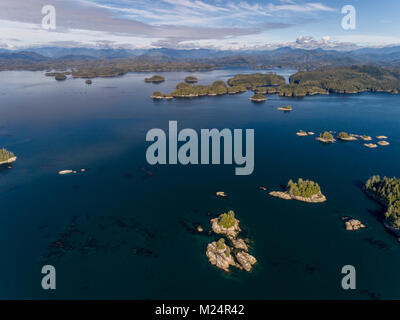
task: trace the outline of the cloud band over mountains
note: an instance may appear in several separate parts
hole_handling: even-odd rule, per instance
[[[326,14],[339,16],[340,10],[319,2],[292,0],[268,1],[268,3],[249,0],[234,1],[206,0],[84,0],[0,0],[0,47],[13,48],[48,45],[75,46],[86,46],[90,47],[103,46],[135,48],[164,47],[185,48],[208,47],[227,49],[237,49],[267,46],[268,41],[276,41],[278,31],[299,29],[320,20],[320,14]],[[50,4],[56,8],[57,29],[52,31],[41,29],[42,12],[41,7]],[[282,33],[282,43],[288,42],[286,38]],[[313,43],[322,46],[328,44],[323,42]]]

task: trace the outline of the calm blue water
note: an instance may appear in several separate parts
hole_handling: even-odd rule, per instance
[[[0,72],[0,145],[14,152],[19,157],[12,169],[2,168],[0,172],[0,201],[2,208],[0,216],[0,298],[119,298],[204,299],[225,298],[266,299],[400,299],[400,246],[395,238],[386,232],[381,222],[382,209],[363,194],[360,185],[372,174],[400,176],[398,161],[400,154],[400,95],[374,94],[317,96],[300,99],[269,96],[265,103],[256,104],[249,102],[250,92],[238,96],[206,97],[192,100],[152,101],[149,97],[154,90],[170,92],[188,73],[166,73],[167,82],[157,85],[144,83],[145,73],[128,74],[120,78],[94,79],[92,86],[86,86],[83,79],[70,79],[61,83],[45,77],[42,72]],[[178,120],[178,128],[255,128],[255,170],[251,176],[234,176],[234,166],[148,166],[145,157],[147,131],[158,127],[167,130],[169,120]],[[251,273],[235,272],[227,275],[209,264],[205,256],[205,247],[214,237],[190,232],[194,222],[207,227],[210,218],[229,209],[234,209],[246,234],[254,241],[252,252],[259,262]],[[257,188],[261,185],[276,191],[290,179],[308,178],[319,182],[328,201],[322,204],[309,204],[272,198]],[[366,149],[361,142],[338,143],[324,147],[312,137],[296,137],[298,129],[317,132],[324,130],[346,131],[374,136],[388,135],[391,146]],[[57,271],[57,290],[49,292],[41,289],[41,266],[53,264]],[[347,264],[355,265],[357,272],[357,291],[341,290],[341,267]],[[218,79],[226,80],[238,72],[254,72],[242,68],[193,74],[206,84]],[[345,232],[341,216],[351,216],[361,220],[369,227],[359,232]],[[87,172],[64,176],[57,175],[59,170],[85,168]],[[278,112],[275,107],[291,104],[295,110],[290,113]],[[229,199],[218,199],[213,194],[221,189],[229,195]],[[61,239],[66,249],[54,248],[53,242]],[[294,71],[280,70],[287,76]]]

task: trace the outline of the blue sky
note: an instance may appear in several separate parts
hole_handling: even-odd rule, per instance
[[[50,45],[72,46],[141,48],[162,47],[185,48],[254,49],[272,48],[289,45],[295,47],[313,48],[317,47],[347,49],[357,46],[376,46],[400,44],[400,0],[383,0],[379,1],[365,0],[332,1],[294,0],[231,0],[227,1],[217,0],[31,0],[0,0],[0,47],[9,48]],[[49,31],[41,28],[42,5],[53,5],[56,10],[57,29]],[[342,15],[341,8],[345,5],[353,5],[356,10],[356,30],[344,30],[341,25]]]

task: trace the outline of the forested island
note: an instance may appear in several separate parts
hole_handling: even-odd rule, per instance
[[[151,96],[151,98],[156,100],[167,99],[173,99],[173,96],[169,95],[167,95],[164,93],[158,92],[160,91],[155,91]]]
[[[154,61],[150,59],[109,59],[69,60],[59,60],[28,62],[4,65],[0,62],[0,71],[5,70],[17,70],[40,71],[46,71],[46,76],[54,76],[57,74],[70,75],[74,78],[79,78],[114,77],[121,76],[130,72],[157,72],[180,71],[192,72],[203,71],[210,71],[216,69],[218,66],[208,63],[204,63],[181,61],[171,62],[173,61]]]
[[[289,84],[285,83],[285,78],[274,73],[262,74],[263,73],[245,74],[239,74],[229,79],[226,84],[222,81],[216,81],[211,85],[191,85],[192,81],[187,81],[188,77],[183,82],[178,84],[175,90],[168,95],[175,97],[196,97],[208,95],[210,96],[241,93],[250,90],[254,92],[254,96],[249,100],[258,101],[266,101],[265,95],[272,94],[277,94],[281,96],[286,96],[301,97],[319,94],[327,95],[331,93],[352,94],[368,91],[373,92],[385,92],[397,94],[400,89],[400,71],[371,66],[352,66],[304,72],[299,72],[291,76],[289,80]],[[352,138],[343,136],[343,140],[355,140]],[[289,110],[279,109],[285,111],[291,111]],[[323,139],[327,141],[333,139]]]
[[[153,93],[152,97],[159,98],[170,96],[177,98],[191,98],[205,96],[216,96],[230,94],[230,95],[242,93],[247,91],[248,87],[252,87],[253,84],[267,84],[274,83],[279,80],[284,82],[284,78],[272,73],[263,75],[258,73],[254,74],[242,75],[237,75],[228,80],[229,87],[225,82],[221,80],[214,81],[211,85],[200,85],[187,83],[187,81],[178,83],[175,90],[168,94],[155,92]],[[262,94],[255,93],[251,100],[256,101],[265,101],[266,97]]]
[[[326,197],[322,193],[319,184],[313,181],[309,180],[304,180],[300,177],[297,182],[289,181],[287,186],[286,191],[282,192],[277,191],[273,191],[269,193],[272,196],[281,198],[287,200],[295,199],[295,200],[312,203],[326,202]]]
[[[276,86],[285,84],[285,79],[281,76],[274,73],[262,74],[264,73],[256,73],[252,74],[242,74],[236,75],[232,78],[227,81],[230,86],[239,86],[244,87],[248,89],[266,86]]]
[[[262,102],[267,100],[266,96],[262,94],[258,93],[254,94],[250,99],[251,101],[258,102]]]
[[[332,134],[330,132],[326,131],[322,133],[315,139],[324,143],[332,143],[336,141]]]
[[[372,92],[385,92],[394,94],[398,94],[400,87],[400,70],[391,68],[386,68],[366,65],[368,66],[352,66],[340,67],[299,72],[293,75],[289,79],[289,84],[286,84],[282,76],[269,76],[269,78],[263,78],[260,74],[248,75],[238,75],[228,81],[228,84],[239,84],[252,89],[255,93],[270,94],[278,94],[281,96],[294,96],[299,97],[320,94],[326,95],[331,93],[352,94],[369,91]]]
[[[373,66],[348,66],[325,69],[319,69],[312,71],[305,71],[296,73],[289,78],[289,84],[284,84],[274,87],[269,87],[265,89],[267,94],[278,94],[281,96],[303,96],[321,94],[339,93],[344,94],[354,94],[368,91],[373,92],[385,92],[398,94],[400,87],[400,71],[396,69],[392,69]]]
[[[346,132],[340,132],[337,136],[337,137],[339,140],[348,141],[353,141],[357,140],[356,136],[351,134],[349,134]]]
[[[289,78],[289,83],[286,83],[284,77],[271,73],[239,74],[228,80],[228,94],[243,92],[243,88],[254,91],[255,94],[277,94],[281,96],[288,96],[301,97],[319,94],[352,94],[364,92],[382,92],[398,94],[400,90],[400,65],[396,63],[387,63],[386,57],[379,63],[372,62],[367,59],[356,61],[349,56],[338,58],[343,53],[333,52],[283,50],[277,55],[270,56],[265,52],[261,55],[217,57],[210,57],[199,59],[186,56],[170,58],[162,56],[151,56],[143,55],[128,57],[99,58],[87,56],[68,56],[56,58],[51,58],[31,52],[23,52],[0,54],[0,70],[13,70],[46,71],[48,75],[52,74],[58,80],[65,80],[67,75],[76,78],[116,77],[131,72],[158,72],[179,71],[194,72],[215,70],[224,66],[236,66],[255,67],[261,69],[294,67],[298,70],[307,70],[298,72]],[[188,84],[194,84],[199,79],[189,75],[184,82]],[[197,93],[189,93],[190,97]]]
[[[385,218],[385,225],[399,237],[400,237],[400,179],[396,178],[397,177],[389,178],[385,177],[381,178],[378,174],[368,179],[365,185],[365,190],[367,194],[380,203],[386,207]]]
[[[144,81],[147,83],[161,83],[165,81],[165,78],[161,76],[157,75],[155,75],[149,78],[145,78]]]
[[[208,63],[185,62],[154,62],[150,60],[141,61],[135,60],[125,60],[109,61],[105,61],[88,63],[88,65],[79,65],[73,68],[72,75],[73,78],[84,78],[107,77],[114,77],[123,75],[130,72],[157,72],[180,71],[186,71],[190,72],[197,71],[208,71],[213,70],[217,67]]]
[[[181,82],[177,84],[175,90],[168,94],[156,92],[153,93],[152,97],[161,97],[187,98],[191,98],[205,96],[215,96],[229,94],[235,94],[247,91],[247,89],[243,87],[238,86],[228,87],[224,81],[218,80],[209,85],[199,85],[195,84],[193,85],[185,82]]]
[[[276,108],[281,111],[288,112],[292,111],[293,110],[292,106],[288,105],[280,107]]]
[[[13,152],[11,152],[4,148],[0,149],[0,165],[3,164],[11,163],[16,161],[17,159]]]
[[[185,82],[188,83],[196,83],[198,82],[198,78],[197,78],[193,76],[188,76],[185,78]]]
[[[66,80],[67,78],[66,74],[60,73],[59,73],[55,75],[55,80],[60,81]]]
[[[400,70],[385,68],[369,65],[364,66],[358,66],[342,67],[304,72],[298,72],[290,77],[290,82],[291,84],[306,88],[317,88],[310,91],[318,90],[330,93],[342,93],[353,94],[367,91],[376,92],[385,92],[398,94],[400,87]]]

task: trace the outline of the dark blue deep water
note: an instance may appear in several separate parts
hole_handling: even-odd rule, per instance
[[[139,73],[106,79],[95,79],[90,87],[81,79],[71,79],[61,82],[45,77],[42,72],[0,72],[0,145],[14,152],[19,160],[10,168],[0,168],[0,298],[21,298],[202,299],[226,298],[263,299],[400,299],[400,244],[384,228],[382,222],[383,209],[363,194],[362,185],[371,174],[400,176],[400,96],[380,93],[371,94],[316,96],[299,99],[270,96],[265,103],[255,104],[249,101],[250,91],[241,95],[154,102],[148,97],[156,90],[168,92],[189,73],[165,73],[166,82],[156,85],[142,82],[149,74]],[[168,120],[177,120],[179,129],[188,128],[255,128],[255,170],[251,176],[234,176],[234,165],[194,166],[171,165],[150,167],[146,162],[146,132],[153,128],[168,129]],[[205,256],[206,246],[214,237],[191,232],[193,223],[200,223],[207,229],[209,218],[230,209],[234,210],[245,232],[253,240],[252,253],[259,261],[251,273],[236,271],[226,275],[210,264]],[[273,198],[257,188],[261,185],[276,191],[290,179],[300,177],[318,181],[329,201],[322,204],[310,204]],[[296,137],[298,129],[317,132],[330,130],[389,137],[390,146],[368,149],[359,141],[323,146],[312,137]],[[46,264],[55,265],[57,272],[57,289],[52,291],[41,290],[41,267]],[[341,287],[341,267],[348,264],[355,265],[357,272],[357,290],[344,291]],[[238,72],[252,72],[244,69],[195,73],[203,83],[227,79]],[[351,216],[361,220],[369,227],[359,232],[345,232],[341,216]],[[275,109],[286,104],[293,105],[293,112],[283,113]],[[77,174],[61,176],[57,172],[64,169],[78,170]],[[215,192],[222,190],[230,196],[226,199],[215,198]],[[56,248],[57,239],[63,243],[64,249]]]

